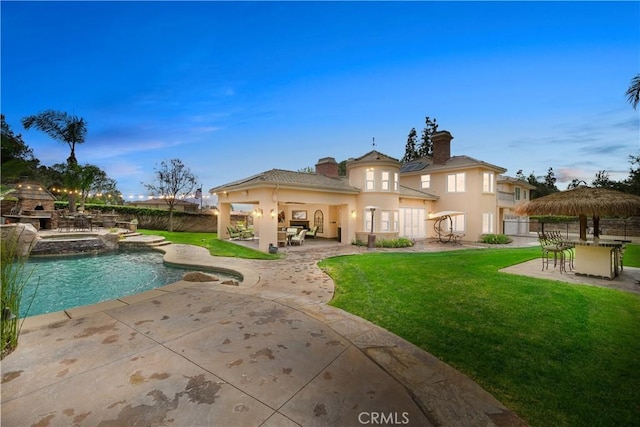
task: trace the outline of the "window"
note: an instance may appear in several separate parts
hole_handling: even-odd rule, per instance
[[[394,211],[393,214],[393,230],[391,231],[398,231],[399,229],[399,211]]]
[[[456,174],[449,174],[447,177],[447,191],[450,193],[456,193],[465,192],[465,173],[458,173]]]
[[[454,232],[458,232],[462,233],[465,232],[465,215],[456,215],[450,217],[451,221],[452,231]]]
[[[372,227],[372,213],[370,209],[366,209],[363,213],[364,227],[364,231],[370,232],[374,231]]]
[[[375,189],[374,172],[373,170],[367,170],[366,172],[366,176],[365,189],[368,191],[372,191]]]
[[[489,234],[494,233],[494,220],[493,222],[494,214],[492,213],[483,213],[482,216],[482,233],[485,234]]]
[[[389,191],[390,189],[390,172],[386,171],[382,171],[381,184],[381,189],[384,191]]]
[[[318,227],[317,232],[318,233],[322,234],[323,233],[323,229],[324,217],[323,212],[320,210],[316,210],[314,214],[314,227]]]
[[[399,176],[398,172],[395,172],[394,175],[394,189],[395,191],[399,191]]]
[[[390,224],[391,212],[387,211],[381,211],[380,225],[380,229],[382,232],[386,232],[390,231]]]
[[[426,175],[422,175],[421,178],[421,187],[422,189],[426,189],[430,188],[430,175],[428,174]]]
[[[490,172],[484,172],[483,175],[483,192],[488,193],[493,193],[494,191],[494,174]]]
[[[516,187],[515,190],[515,200],[520,200],[521,198],[521,189],[518,187]]]

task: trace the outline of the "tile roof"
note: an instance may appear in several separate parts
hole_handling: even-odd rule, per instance
[[[350,159],[349,162],[373,161],[375,160],[377,161],[381,160],[397,162],[400,163],[399,160],[384,154],[375,150],[373,150],[355,159]]]
[[[209,190],[210,194],[222,191],[236,191],[242,189],[269,186],[291,186],[299,188],[319,189],[327,191],[333,191],[355,193],[359,193],[360,189],[349,185],[347,177],[338,177],[336,178],[314,173],[297,172],[278,169],[273,169],[252,176],[216,187]]]
[[[432,157],[424,157],[404,164],[399,172],[401,173],[422,172],[420,171],[431,172],[445,170],[462,169],[481,166],[486,168],[495,170],[501,173],[506,172],[506,169],[465,155],[461,155],[459,156],[453,156],[447,160],[444,164],[440,165],[432,164]]]
[[[421,199],[435,200],[439,199],[439,196],[434,195],[407,187],[400,185],[399,187],[400,197],[420,198]]]

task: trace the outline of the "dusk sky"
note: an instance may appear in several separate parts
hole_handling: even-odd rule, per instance
[[[573,177],[590,182],[598,170],[605,170],[616,180],[628,177],[629,156],[640,151],[640,110],[634,110],[624,96],[632,78],[640,72],[640,2],[150,2],[1,2],[1,109],[13,132],[21,135],[44,165],[66,162],[68,147],[33,129],[25,132],[20,119],[50,108],[83,117],[88,123],[87,140],[75,150],[79,163],[97,165],[116,181],[126,200],[148,195],[142,183],[153,183],[155,167],[163,160],[180,158],[207,189],[274,168],[297,170],[314,166],[319,158],[330,156],[339,161],[363,155],[372,149],[372,137],[379,152],[401,159],[410,128],[423,129],[425,116],[436,117],[440,129],[452,132],[452,155],[466,155],[506,168],[511,177],[519,170],[541,176],[552,166],[563,190]]]

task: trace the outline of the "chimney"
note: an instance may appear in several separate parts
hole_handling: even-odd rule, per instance
[[[433,164],[437,165],[441,165],[445,164],[447,160],[451,157],[450,150],[450,144],[453,137],[448,131],[438,131],[433,134],[431,138],[433,145],[433,151],[432,158]]]
[[[318,160],[315,166],[317,174],[320,174],[329,177],[335,178],[339,177],[339,167],[337,161],[332,157],[326,157]]]

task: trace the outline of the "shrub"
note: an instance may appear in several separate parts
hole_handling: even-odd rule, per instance
[[[376,240],[376,248],[399,248],[412,247],[415,243],[409,239],[402,237],[402,238],[390,240]],[[351,243],[356,246],[368,246],[368,242],[364,242],[358,239]]]
[[[493,244],[507,244],[512,242],[511,238],[503,234],[485,234],[481,236],[481,241],[482,243]]]

